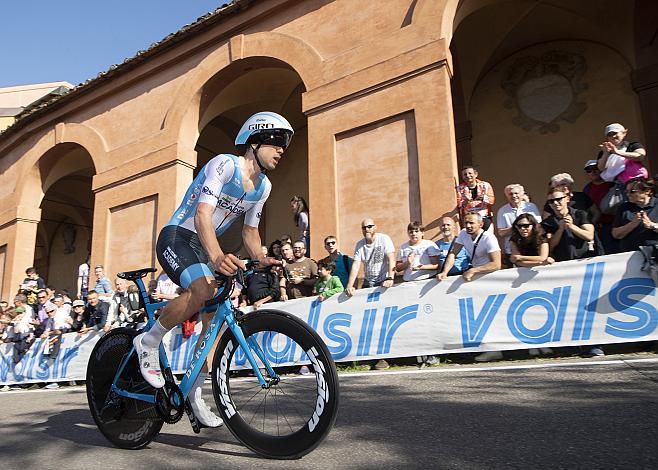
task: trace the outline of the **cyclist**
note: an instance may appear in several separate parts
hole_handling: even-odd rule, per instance
[[[150,330],[136,337],[133,342],[138,356],[142,375],[152,387],[161,388],[165,383],[159,364],[159,345],[167,332],[199,311],[205,301],[211,299],[217,290],[213,270],[229,276],[246,267],[236,256],[221,249],[217,238],[239,217],[244,213],[243,239],[250,257],[259,261],[261,267],[281,263],[263,255],[258,227],[264,204],[270,193],[271,184],[264,172],[276,168],[294,133],[292,127],[284,117],[272,112],[259,112],[250,117],[243,125],[234,142],[243,157],[223,153],[210,160],[202,169],[189,187],[181,204],[159,235],[156,247],[158,261],[172,281],[186,289],[180,296],[170,301]],[[210,427],[221,426],[222,420],[211,411],[201,397],[201,388],[207,375],[208,365],[204,364],[190,394],[190,401],[194,412],[201,424]],[[204,332],[210,320],[202,318]]]

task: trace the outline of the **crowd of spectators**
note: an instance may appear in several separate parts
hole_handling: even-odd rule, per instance
[[[86,261],[80,267],[78,273],[78,293],[73,296],[66,290],[58,290],[46,285],[33,266],[27,269],[25,278],[13,300],[13,306],[4,300],[0,304],[0,343],[9,343],[13,345],[13,361],[17,364],[38,339],[48,340],[39,343],[42,348],[42,359],[53,362],[60,349],[63,334],[72,332],[81,337],[93,331],[106,332],[118,326],[137,328],[145,323],[145,312],[140,306],[139,293],[135,285],[128,286],[124,279],[116,278],[113,288],[111,281],[104,275],[104,268],[101,264],[95,267],[95,281],[89,279],[89,267]],[[174,298],[177,294],[177,287],[163,274],[152,287],[149,294],[154,301]],[[57,383],[51,383],[48,388],[57,388]]]
[[[232,299],[236,306],[251,306],[257,310],[269,302],[310,297],[323,301],[343,291],[350,297],[355,293],[360,272],[363,266],[362,287],[390,287],[397,281],[405,282],[431,278],[441,281],[450,276],[461,276],[469,282],[476,276],[511,267],[531,267],[637,249],[642,245],[658,241],[658,209],[654,184],[645,167],[646,152],[640,143],[626,141],[627,129],[616,123],[606,126],[598,158],[585,161],[584,172],[587,183],[582,192],[574,191],[574,179],[568,173],[559,173],[550,178],[547,192],[540,210],[519,181],[505,186],[504,195],[508,202],[494,214],[495,195],[491,183],[481,180],[474,166],[465,166],[461,171],[462,183],[456,186],[456,204],[453,214],[440,219],[438,239],[434,242],[424,238],[425,230],[421,222],[413,221],[407,225],[408,240],[396,249],[390,237],[378,231],[375,221],[368,217],[361,222],[362,239],[357,242],[352,256],[341,252],[336,235],[324,237],[325,256],[317,261],[309,257],[309,208],[304,198],[295,195],[290,202],[298,232],[296,240],[286,233],[263,248],[263,253],[283,261],[283,265],[256,270],[246,281],[246,286],[236,286]],[[65,291],[48,288],[33,267],[26,270],[26,277],[12,306],[1,305],[0,331],[3,341],[14,343],[14,359],[17,363],[35,338],[49,338],[46,348],[51,356],[55,355],[63,333],[72,331],[81,336],[93,330],[107,331],[116,326],[137,327],[144,319],[136,288],[117,278],[113,288],[101,265],[94,267],[95,281],[89,279],[90,268],[87,261],[79,269],[77,294],[74,299]],[[154,300],[174,298],[181,290],[164,275],[149,285],[149,293]],[[502,352],[494,351],[477,355],[474,360],[485,361],[503,358]],[[529,349],[530,355],[551,354],[551,348]],[[602,347],[588,348],[587,355],[604,355]],[[434,357],[421,357],[420,361],[430,365],[438,360]],[[374,365],[376,369],[388,368],[388,362],[381,360]]]

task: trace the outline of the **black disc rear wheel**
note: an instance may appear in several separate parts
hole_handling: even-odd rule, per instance
[[[119,328],[109,332],[98,341],[91,354],[88,365],[86,378],[87,396],[91,413],[100,431],[115,446],[127,449],[136,449],[144,447],[154,439],[160,431],[164,421],[158,415],[155,405],[143,401],[112,395],[111,386],[118,369],[124,358],[133,349],[132,340],[138,333],[133,329]],[[119,388],[135,393],[154,394],[155,390],[145,382],[141,374],[136,356],[134,353],[125,368],[117,384]]]
[[[246,338],[257,341],[279,378],[264,389],[260,385],[236,340],[229,329],[225,332],[214,355],[213,366],[213,391],[217,407],[224,422],[237,439],[254,451],[269,458],[288,459],[298,458],[313,450],[325,438],[335,422],[338,407],[339,393],[338,379],[334,363],[323,341],[311,327],[301,320],[287,313],[271,310],[261,310],[246,316],[240,324]],[[308,375],[298,375],[302,364],[310,370]],[[268,376],[261,362],[260,367],[267,380]]]

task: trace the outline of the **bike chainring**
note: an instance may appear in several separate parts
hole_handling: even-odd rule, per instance
[[[173,424],[179,421],[183,416],[185,405],[185,401],[182,392],[176,383],[167,381],[164,387],[156,390],[155,399],[155,407],[158,414],[166,423]]]

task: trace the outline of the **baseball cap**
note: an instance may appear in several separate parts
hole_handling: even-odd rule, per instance
[[[614,123],[607,125],[605,128],[604,134],[606,137],[609,133],[614,132],[622,132],[626,130],[622,124],[618,123]]]
[[[586,169],[592,166],[598,166],[598,160],[588,160],[583,168]]]
[[[81,300],[74,300],[72,304],[73,307],[82,306],[84,307],[85,305],[83,301]]]

